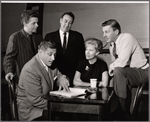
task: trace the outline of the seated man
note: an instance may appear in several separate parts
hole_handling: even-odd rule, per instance
[[[108,68],[106,62],[103,61],[97,58],[97,56],[100,52],[103,46],[101,41],[97,39],[93,38],[90,38],[85,41],[85,46],[86,50],[85,51],[86,59],[79,62],[76,73],[75,74],[74,80],[73,82],[75,86],[90,86],[90,79],[92,78],[97,79],[98,82],[99,80],[99,86],[101,86],[106,87],[108,84]]]
[[[145,83],[147,83],[149,78],[149,64],[147,59],[141,46],[134,36],[128,33],[122,33],[120,24],[115,20],[113,18],[102,23],[102,27],[103,35],[107,43],[111,43],[109,48],[111,56],[112,62],[109,67],[109,73],[112,77],[113,75],[114,85],[114,89],[119,101],[118,108],[121,108],[117,110],[121,110],[119,113],[122,111],[123,115],[122,120],[131,120],[130,106],[131,98],[131,88],[139,85]]]
[[[21,72],[19,81],[17,89],[17,101],[19,117],[19,120],[29,121],[32,120],[46,120],[48,115],[47,108],[47,100],[43,99],[42,96],[49,93],[49,91],[52,91],[55,83],[55,80],[53,80],[57,77],[56,85],[57,84],[58,86],[60,91],[63,88],[68,91],[69,91],[68,85],[69,87],[69,82],[66,77],[66,76],[61,74],[58,70],[59,69],[50,67],[55,59],[56,51],[56,47],[54,43],[44,41],[40,43],[40,45],[38,47],[38,53],[29,61],[25,64]]]

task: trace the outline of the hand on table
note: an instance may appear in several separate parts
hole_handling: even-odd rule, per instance
[[[59,87],[58,91],[59,90],[63,90],[62,89],[68,92],[70,92],[69,86],[70,86],[68,78],[64,75],[63,75],[59,77],[57,81],[57,83]]]

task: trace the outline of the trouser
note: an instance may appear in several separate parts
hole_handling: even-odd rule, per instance
[[[114,74],[114,78],[113,76],[114,84],[114,88],[115,92],[118,97],[119,101],[119,105],[120,105],[122,110],[124,113],[125,118],[126,120],[128,116],[129,118],[130,112],[131,96],[131,91],[132,87],[134,87],[144,83],[147,83],[149,79],[149,68],[144,69],[132,68],[128,67],[120,68],[122,67],[117,67],[116,69],[115,67]]]
[[[47,121],[48,119],[48,111],[47,110],[43,110],[42,116],[39,117],[34,119],[34,120],[31,121]]]
[[[117,96],[121,98],[126,98],[127,96],[128,89],[129,90],[131,90],[129,89],[133,87],[131,86],[138,86],[140,84],[147,83],[149,79],[149,68],[143,69],[134,68],[126,67],[125,68],[117,67],[116,69],[115,67],[114,74],[114,78],[113,76],[114,84],[114,89],[116,93]]]

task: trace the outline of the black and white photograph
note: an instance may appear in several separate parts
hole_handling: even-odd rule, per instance
[[[1,121],[149,121],[149,47],[149,1],[1,1]]]

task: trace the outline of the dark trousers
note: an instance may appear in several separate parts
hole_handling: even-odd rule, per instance
[[[115,92],[118,97],[119,105],[121,108],[124,114],[125,118],[125,120],[129,120],[128,119],[130,115],[130,111],[131,97],[131,93],[132,87],[136,87],[141,84],[143,83],[147,83],[149,80],[149,68],[143,69],[134,68],[126,67],[125,68],[117,67],[116,69],[115,67],[114,74],[114,78],[113,76],[114,84],[114,88]]]
[[[117,96],[121,98],[125,98],[127,97],[127,93],[128,91],[126,90],[130,90],[133,86],[138,86],[139,84],[146,83],[149,81],[149,68],[145,69],[132,68],[128,67],[123,68],[119,67],[117,67],[116,69],[115,67],[114,74],[114,89],[116,93]]]

